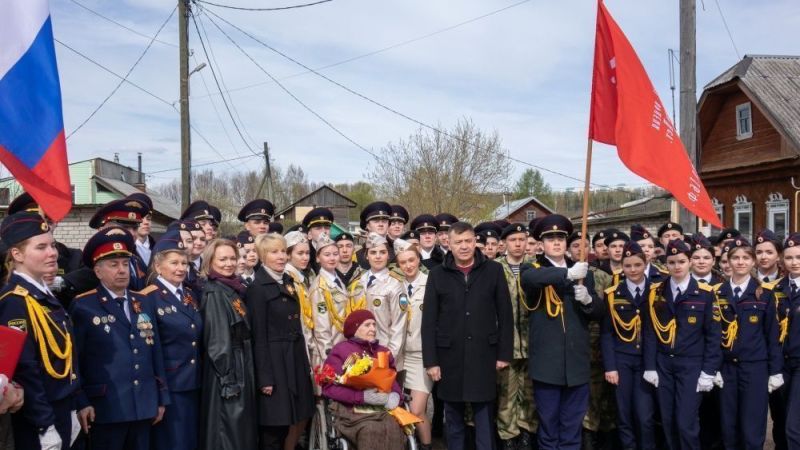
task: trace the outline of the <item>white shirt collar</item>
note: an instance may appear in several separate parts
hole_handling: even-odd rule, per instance
[[[557,263],[549,257],[547,256],[544,257],[555,267],[563,268],[567,268],[567,264],[566,257],[561,263]]]
[[[704,280],[705,283],[710,284],[712,276],[712,272],[702,277],[699,276],[694,273],[691,273],[691,277],[700,282],[700,280]]]
[[[633,283],[633,282],[626,278],[626,284],[628,289],[631,294],[635,295],[636,291],[636,288],[639,288],[641,294],[644,295],[645,291],[646,278],[642,280],[642,282],[638,284]]]
[[[735,292],[736,287],[740,287],[741,291],[740,295],[744,293],[750,281],[751,277],[749,275],[742,284],[738,284],[738,285],[734,283],[732,277],[729,282],[731,289],[732,292]]]
[[[137,246],[144,247],[142,248],[150,249],[150,241],[146,235],[144,238],[144,240],[140,240],[139,236],[137,236],[136,241]]]
[[[175,287],[173,284],[167,281],[163,278],[163,277],[159,276],[157,278],[174,296],[178,297],[177,294],[177,290],[180,288],[183,292],[182,286]]]
[[[202,262],[202,257],[199,257],[195,260],[191,261],[191,265],[192,263],[199,272]]]
[[[648,262],[645,268],[644,273],[646,279],[649,278],[651,269],[651,263]]]
[[[435,247],[434,247],[427,251],[423,248],[420,247],[420,252],[423,260],[428,259],[430,259],[432,251],[433,251]]]
[[[302,283],[305,282],[305,276],[302,272],[292,265],[291,264],[287,264],[285,270],[286,271],[295,276],[297,280],[298,280]]]
[[[691,280],[691,277],[687,277],[680,285],[676,285],[674,279],[670,278],[670,286],[673,295],[673,299],[677,298],[677,290],[680,289],[681,293],[686,293],[689,284]]]
[[[109,296],[111,300],[118,298],[114,293],[101,282],[102,287],[106,292]],[[126,288],[123,293],[123,298],[124,296],[127,300],[129,298],[128,291]]]
[[[373,272],[371,269],[365,273],[366,279],[369,279],[370,276],[374,274],[375,278],[381,281],[385,280],[388,276],[389,272],[388,268],[385,268],[377,272]]]
[[[339,279],[337,275],[326,270],[327,269],[320,268],[320,275],[324,275],[331,286],[335,286],[336,284],[336,280],[338,280]],[[340,280],[339,280],[341,284],[341,285],[344,290],[344,283]]]
[[[50,290],[46,285],[39,282],[33,279],[33,278],[26,274],[15,270],[14,273],[24,279],[28,282],[36,287],[40,292],[48,295],[53,296],[52,292]]]
[[[764,274],[759,271],[757,273],[757,277],[759,281],[762,281],[766,276],[769,282],[774,281],[778,276],[778,270],[775,270],[773,273],[769,274]]]

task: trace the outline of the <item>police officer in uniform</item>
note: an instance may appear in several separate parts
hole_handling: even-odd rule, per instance
[[[387,238],[392,247],[394,240],[400,238],[405,231],[405,226],[408,222],[410,218],[408,210],[401,205],[391,205],[391,214],[389,220],[389,226],[387,236]]]
[[[388,234],[389,222],[392,210],[391,205],[383,201],[376,201],[365,206],[360,215],[360,227],[369,233],[373,232],[385,237]],[[363,247],[356,252],[357,263],[365,270],[369,269],[369,264],[366,259],[366,248]],[[394,261],[394,250],[390,245],[389,252],[389,261]]]
[[[601,230],[592,237],[591,242],[594,255],[594,259],[590,265],[599,268],[608,258],[608,250],[605,244],[605,239],[607,235],[608,230]]]
[[[437,235],[437,229],[436,218],[430,214],[422,214],[414,218],[409,228],[418,234],[419,244],[419,248],[423,266],[429,270],[443,262],[444,258],[444,254],[438,245],[436,245]]]
[[[134,235],[136,247],[136,252],[143,262],[149,267],[152,256],[152,250],[155,244],[155,240],[151,234],[151,225],[153,209],[152,199],[146,194],[142,192],[137,192],[127,196],[127,198],[138,201],[146,207],[147,214],[143,215],[142,220]]]
[[[87,243],[84,249],[84,264],[93,269],[99,281],[97,287],[76,297],[69,309],[75,324],[75,344],[83,377],[80,417],[82,427],[89,432],[92,448],[132,450],[145,450],[150,448],[151,427],[162,420],[165,408],[170,402],[159,332],[156,321],[156,307],[145,296],[128,289],[129,259],[134,255],[135,247],[132,235],[123,228],[111,226],[98,231]]]
[[[237,216],[238,220],[244,223],[244,228],[254,236],[256,236],[267,233],[269,224],[275,211],[274,205],[269,201],[265,199],[256,199],[249,202],[242,207]]]
[[[203,326],[202,317],[198,309],[199,296],[183,283],[188,272],[188,258],[178,230],[165,233],[154,247],[154,270],[157,275],[154,281],[141,292],[154,307],[157,313],[155,317],[163,354],[167,385],[169,389],[171,404],[166,407],[163,421],[152,429],[152,449],[157,450],[194,450],[197,446],[198,411],[200,406],[201,368],[200,361]]]
[[[204,200],[198,200],[193,202],[184,210],[179,219],[180,221],[193,220],[197,222],[204,233],[208,242],[216,237],[218,226],[221,219],[221,213],[218,208],[214,207]]]
[[[308,242],[312,242],[322,234],[330,235],[330,231],[334,218],[332,211],[327,208],[319,207],[313,209],[306,214],[302,221],[302,226],[306,230]],[[310,246],[310,257],[309,264],[316,274],[320,268],[316,260],[316,254],[313,246]]]
[[[24,404],[21,411],[12,416],[12,425],[16,449],[21,450],[67,450],[79,433],[75,411],[75,398],[80,385],[73,346],[72,320],[45,284],[44,277],[54,272],[57,256],[50,228],[40,214],[28,212],[18,212],[5,218],[0,226],[0,237],[8,249],[11,273],[8,282],[0,292],[0,325],[11,327],[28,333],[13,380],[24,387]]]
[[[529,320],[529,373],[534,385],[534,396],[539,417],[538,443],[540,449],[579,449],[581,442],[581,425],[588,408],[590,372],[590,353],[589,320],[598,320],[602,314],[602,303],[595,292],[593,276],[589,272],[587,263],[571,261],[565,257],[567,248],[566,240],[573,230],[572,225],[566,217],[556,214],[545,216],[536,226],[532,233],[536,239],[543,242],[544,253],[533,263],[533,268],[523,272],[521,284],[531,313]]]
[[[449,244],[448,239],[450,227],[455,223],[458,222],[458,218],[450,213],[440,213],[435,216],[437,227],[437,237],[438,245],[443,254],[446,254],[449,250]]]

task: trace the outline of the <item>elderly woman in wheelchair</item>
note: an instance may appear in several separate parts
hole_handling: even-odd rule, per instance
[[[401,450],[405,448],[407,438],[402,427],[389,412],[401,405],[402,390],[399,384],[391,378],[391,387],[386,383],[386,389],[367,388],[359,387],[365,383],[328,382],[323,384],[323,395],[332,401],[330,408],[335,418],[334,425],[338,432],[358,449]],[[355,310],[344,321],[343,332],[347,340],[335,345],[326,359],[324,368],[335,373],[340,378],[348,370],[352,373],[358,372],[360,366],[388,355],[388,369],[395,370],[394,359],[387,348],[379,344],[376,339],[376,322],[373,314],[366,310]]]

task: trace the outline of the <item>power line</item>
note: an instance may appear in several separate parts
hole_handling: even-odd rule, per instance
[[[223,163],[229,163],[233,161],[263,156],[261,155],[243,155],[245,156],[240,156],[223,160],[203,163],[197,164],[192,165],[193,168],[199,167],[203,167]],[[181,170],[181,166],[177,168],[165,169],[150,172],[147,174],[155,174],[168,172]]]
[[[231,147],[231,148],[235,149],[235,145],[232,140],[228,131],[224,124],[221,114],[220,114],[215,102],[212,97],[210,100],[214,111],[216,116]],[[210,89],[201,71],[199,74],[201,78],[203,84],[207,93],[210,93]],[[197,61],[193,54],[192,57],[197,65]]]
[[[315,68],[314,70],[319,71],[325,70],[375,55],[423,40],[449,31],[494,15],[529,2],[530,0],[523,0],[501,8],[486,13],[441,29],[419,36],[397,43],[375,50],[355,56],[336,62]],[[228,93],[236,91],[248,89],[270,83],[269,81],[265,81],[248,85],[242,86],[226,91]],[[279,78],[282,81],[307,74],[313,72],[306,70],[296,73]]]
[[[251,34],[220,16],[212,10],[206,11],[214,16],[266,48],[331,83],[356,96],[385,110],[425,128],[444,135],[461,143],[479,148],[477,144],[454,135],[410,116],[352,89],[332,79],[264,42]],[[583,183],[585,180],[550,169],[513,157],[509,154],[502,154],[502,156],[512,161],[569,179]],[[212,22],[221,32],[227,36],[227,34],[209,17]],[[272,80],[285,90],[278,80],[269,75]],[[591,185],[612,189],[612,187],[594,183]],[[240,47],[229,36],[228,38],[238,47]],[[369,152],[374,156],[376,154]]]
[[[715,0],[716,5],[723,23],[725,29],[732,45],[736,54],[738,59],[741,59],[740,53],[736,45],[726,19],[724,15],[720,4],[718,0]]]
[[[109,22],[114,24],[135,34],[139,36],[147,39],[151,39],[151,37],[127,26],[92,9],[76,0],[69,0],[73,3],[87,11]],[[155,41],[162,44],[177,48],[179,46],[176,44],[156,39]]]
[[[283,7],[263,8],[255,8],[241,7],[230,5],[219,4],[203,0],[196,0],[196,2],[202,3],[228,9],[238,10],[245,11],[278,11],[302,8],[307,7],[313,6],[325,3],[332,1],[333,0],[322,0],[310,3],[301,4]]]
[[[250,146],[243,134],[238,124],[234,118],[227,100],[222,93],[222,89],[213,64],[212,64],[207,51],[205,43],[202,37],[194,14],[190,15],[199,39],[204,53],[209,65],[216,85],[219,91],[223,101],[223,103],[235,128],[246,148],[255,155],[258,155]]]
[[[147,53],[150,48],[157,37],[172,17],[177,9],[177,5],[159,28],[148,44],[130,68],[123,78],[114,88],[90,114],[87,118],[66,136],[66,140],[68,140],[91,120],[96,114],[107,102],[120,88]]]

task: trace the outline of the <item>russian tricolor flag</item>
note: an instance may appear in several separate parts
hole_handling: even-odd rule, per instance
[[[60,89],[55,53],[51,19],[47,0],[0,0],[0,160],[27,192],[31,194],[49,218],[55,221],[61,220],[72,208],[72,199],[67,159]]]

